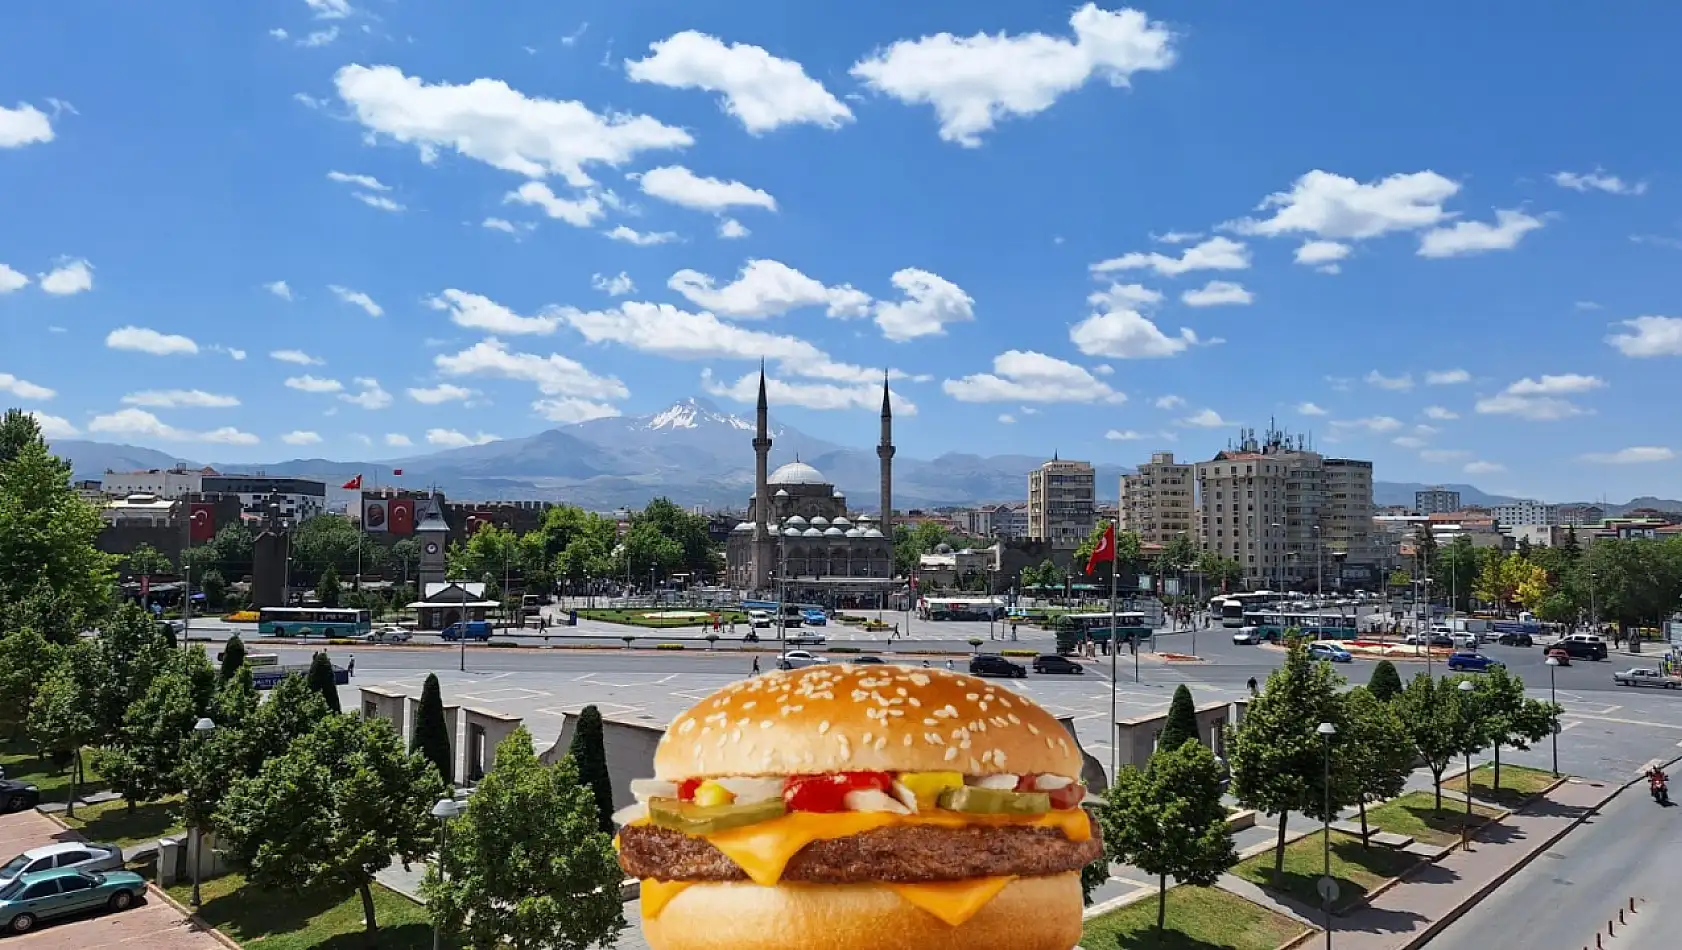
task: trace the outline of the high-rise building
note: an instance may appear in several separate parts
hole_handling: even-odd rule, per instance
[[[1461,511],[1461,493],[1441,486],[1435,486],[1428,489],[1415,492],[1414,508],[1419,514],[1426,515]]]
[[[1502,527],[1549,526],[1559,524],[1559,511],[1557,506],[1533,500],[1521,500],[1493,507],[1493,514],[1498,524]]]
[[[1590,504],[1571,504],[1559,506],[1556,513],[1558,524],[1565,525],[1597,525],[1604,521],[1606,516],[1603,508]]]
[[[1172,452],[1157,452],[1133,474],[1122,475],[1120,485],[1120,527],[1137,533],[1143,541],[1164,544],[1176,536],[1197,536],[1198,522],[1195,499],[1195,469],[1192,464],[1176,462]]]
[[[1030,539],[1050,542],[1054,550],[1074,550],[1090,535],[1096,523],[1095,508],[1095,470],[1088,462],[1054,459],[1028,473],[1028,535]]]

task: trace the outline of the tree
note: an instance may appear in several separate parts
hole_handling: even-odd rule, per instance
[[[1107,584],[1112,570],[1119,572],[1118,577],[1125,579],[1137,574],[1139,566],[1142,562],[1142,541],[1137,532],[1117,529],[1115,538],[1116,546],[1114,563],[1106,562],[1097,566],[1094,571],[1094,577],[1100,578]],[[1100,542],[1109,526],[1107,522],[1098,524],[1077,548],[1072,561],[1081,570],[1089,561],[1092,553]]]
[[[224,608],[228,592],[228,587],[225,577],[219,570],[211,569],[206,571],[200,576],[199,583],[200,590],[204,596],[207,607],[213,610],[220,610]]]
[[[241,520],[222,525],[209,543],[188,547],[182,557],[183,563],[189,566],[195,575],[202,577],[213,571],[224,577],[241,578],[251,574],[254,562],[255,531]]]
[[[321,605],[327,607],[339,607],[341,600],[341,585],[336,567],[329,564],[320,577],[316,589],[316,596]]]
[[[1479,570],[1479,556],[1469,537],[1461,534],[1446,546],[1441,548],[1431,562],[1431,576],[1437,589],[1451,596],[1454,601],[1452,609],[1457,611],[1468,610]]]
[[[250,664],[242,662],[232,671],[223,674],[212,702],[210,716],[221,730],[240,730],[255,715],[261,700],[254,683],[254,678]]]
[[[1401,793],[1413,768],[1416,754],[1408,733],[1390,705],[1373,690],[1357,686],[1344,695],[1344,729],[1335,738],[1336,779],[1347,785],[1347,796],[1359,804],[1363,845],[1368,841],[1366,804],[1393,798]]]
[[[221,805],[215,821],[230,852],[248,868],[248,877],[260,887],[319,892],[335,897],[353,891],[361,895],[366,933],[372,936],[378,929],[371,889],[375,873],[391,865],[394,855],[406,863],[419,860],[432,851],[434,826],[429,810],[445,789],[428,762],[403,750],[399,739],[384,720],[335,715],[325,717],[283,755],[265,763],[256,777],[236,781]]]
[[[1566,561],[1573,564],[1581,557],[1582,549],[1574,524],[1566,527],[1566,533],[1560,549],[1563,556]]]
[[[9,408],[0,420],[0,466],[10,462],[27,446],[44,440],[38,421],[30,414],[20,409]]]
[[[112,612],[100,625],[99,636],[93,640],[94,683],[93,706],[97,731],[93,741],[98,744],[118,741],[129,708],[145,694],[155,676],[171,661],[174,651],[155,620],[134,604],[125,604]]]
[[[227,642],[221,654],[220,673],[220,678],[225,681],[231,678],[246,662],[246,652],[242,639],[235,633]]]
[[[9,737],[15,737],[26,721],[42,683],[58,664],[57,647],[31,626],[7,631],[0,639],[0,728]]]
[[[1209,887],[1237,860],[1223,805],[1219,770],[1212,752],[1200,743],[1189,742],[1173,748],[1159,747],[1145,771],[1129,767],[1123,771],[1098,810],[1107,855],[1158,877],[1159,888],[1157,924],[1158,940],[1165,925],[1167,878],[1172,875],[1179,883]]]
[[[321,696],[328,710],[333,713],[341,713],[341,707],[337,689],[334,679],[334,669],[327,654],[323,651],[315,653],[306,677],[309,688]]]
[[[401,583],[407,584],[412,573],[416,572],[421,554],[421,545],[418,539],[412,536],[403,538],[392,544],[388,550],[390,565],[401,573]]]
[[[1339,726],[1342,714],[1337,689],[1340,679],[1327,664],[1309,661],[1304,643],[1292,644],[1284,665],[1270,674],[1265,689],[1249,705],[1239,727],[1231,732],[1229,759],[1232,771],[1231,793],[1246,806],[1277,817],[1279,830],[1275,849],[1274,878],[1282,876],[1288,814],[1295,812],[1317,819],[1324,818],[1326,793],[1323,777],[1323,739],[1315,732],[1321,721]],[[1335,809],[1347,803],[1334,786],[1331,805]]]
[[[1388,704],[1403,690],[1403,684],[1396,669],[1391,661],[1382,658],[1374,667],[1367,687],[1371,695],[1380,702]]]
[[[41,750],[54,754],[56,760],[70,762],[71,782],[66,812],[68,817],[74,817],[74,804],[79,795],[83,774],[82,748],[94,740],[98,731],[98,723],[94,714],[95,674],[96,665],[93,645],[85,640],[63,648],[57,665],[41,684],[30,710],[27,722],[30,737]]]
[[[1505,745],[1522,751],[1528,749],[1531,742],[1539,741],[1552,734],[1562,710],[1554,703],[1528,699],[1525,695],[1522,680],[1510,675],[1504,667],[1492,667],[1476,680],[1475,696],[1478,720],[1485,741],[1493,747],[1493,788],[1500,789],[1500,751]]]
[[[300,523],[291,533],[290,552],[293,576],[320,577],[331,565],[339,576],[354,573],[361,553],[365,568],[376,566],[384,551],[380,545],[366,545],[361,532],[355,523],[344,517],[322,516],[308,519]]]
[[[16,453],[0,467],[0,604],[12,605],[32,596],[51,606],[61,621],[50,626],[39,621],[33,624],[44,636],[56,642],[69,642],[105,611],[115,577],[116,558],[99,551],[94,545],[103,525],[96,509],[76,495],[70,485],[70,465],[49,453],[39,435],[5,451]],[[22,439],[29,427],[15,422],[3,431],[7,440]]]
[[[168,557],[149,544],[140,543],[126,557],[125,562],[129,574],[136,576],[174,574],[174,566]]]
[[[1387,585],[1392,588],[1406,589],[1411,583],[1411,577],[1406,571],[1398,569],[1390,574],[1387,580]]]
[[[451,750],[450,731],[445,721],[439,681],[435,674],[429,674],[424,682],[417,713],[417,720],[412,731],[410,751],[419,754],[434,765],[435,769],[446,784],[453,782],[454,771]]]
[[[611,834],[613,830],[612,815],[614,811],[611,783],[606,759],[602,717],[595,704],[583,708],[579,716],[568,755],[575,760],[580,782],[593,793],[599,819],[599,830]]]
[[[1436,680],[1421,670],[1394,700],[1393,707],[1403,724],[1420,758],[1424,760],[1433,777],[1435,809],[1441,810],[1441,783],[1443,773],[1456,756],[1464,754],[1472,737],[1475,725],[1467,702],[1457,695],[1457,679]]]
[[[1156,750],[1177,749],[1180,745],[1188,741],[1198,741],[1199,731],[1194,703],[1188,687],[1182,683],[1175,690],[1164,725],[1158,736]]]
[[[286,753],[297,740],[312,731],[330,712],[322,695],[309,686],[305,678],[296,674],[286,676],[270,693],[268,701],[247,707],[233,705],[245,702],[243,685],[218,695],[219,703],[227,707],[220,710],[220,715],[228,718],[229,729],[218,729],[214,737],[216,759],[223,766],[223,783],[236,778],[256,776],[266,762]],[[233,711],[242,707],[245,711],[242,716]]]
[[[201,648],[173,653],[168,667],[151,680],[145,693],[128,710],[115,745],[101,751],[98,758],[102,772],[123,797],[131,815],[136,802],[154,800],[180,790],[183,755],[193,737],[195,724],[209,709],[215,691],[216,673]]]
[[[1431,563],[1437,559],[1437,545],[1434,533],[1428,524],[1420,524],[1415,532],[1413,542],[1415,563],[1414,568],[1414,577],[1419,578],[1429,577],[1427,569]]]

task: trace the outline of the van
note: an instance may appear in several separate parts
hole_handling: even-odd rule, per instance
[[[473,640],[488,641],[493,631],[491,622],[482,620],[462,622],[449,624],[441,633],[441,638],[447,641],[464,640]]]
[[[1570,657],[1579,659],[1606,660],[1609,652],[1604,641],[1599,635],[1577,633],[1564,637],[1550,647],[1564,649]]]

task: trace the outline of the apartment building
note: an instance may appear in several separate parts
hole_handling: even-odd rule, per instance
[[[1024,503],[1019,502],[998,506],[992,510],[989,520],[990,530],[985,536],[1005,540],[1023,540],[1029,536],[1028,506]]]
[[[1431,488],[1415,492],[1414,510],[1423,515],[1448,512],[1456,512],[1461,510],[1461,493],[1441,486],[1435,486]]]
[[[1284,587],[1287,462],[1281,455],[1244,450],[1219,452],[1212,460],[1194,465],[1202,543],[1206,550],[1236,561],[1242,568],[1246,587],[1278,589]]]
[[[1502,527],[1552,526],[1559,523],[1559,507],[1533,500],[1521,500],[1494,506],[1492,512],[1495,519]]]
[[[1119,522],[1121,529],[1136,532],[1143,541],[1164,544],[1179,535],[1197,537],[1200,529],[1196,500],[1196,480],[1195,465],[1176,461],[1172,452],[1158,452],[1152,454],[1150,462],[1138,466],[1137,473],[1121,476]]]
[[[1321,511],[1320,532],[1323,550],[1315,552],[1316,558],[1324,558],[1326,586],[1330,587],[1334,562],[1341,562],[1342,567],[1376,565],[1383,559],[1373,534],[1373,466],[1371,461],[1325,457],[1323,461],[1327,499]]]
[[[1055,550],[1074,550],[1089,536],[1096,523],[1095,470],[1088,462],[1054,459],[1028,473],[1028,539],[1048,541]]]
[[[1556,513],[1557,523],[1561,525],[1597,525],[1604,521],[1606,517],[1605,508],[1590,504],[1570,504],[1558,506]]]

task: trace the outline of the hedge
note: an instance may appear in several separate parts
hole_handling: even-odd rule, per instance
[[[686,645],[678,643],[659,643],[656,648],[658,650],[684,650]]]
[[[1007,657],[1035,657],[1039,655],[1037,651],[1026,649],[1005,649],[1000,651],[1000,655]]]
[[[856,647],[848,647],[842,646],[829,648],[826,652],[837,654],[859,654],[863,652],[862,648]]]

